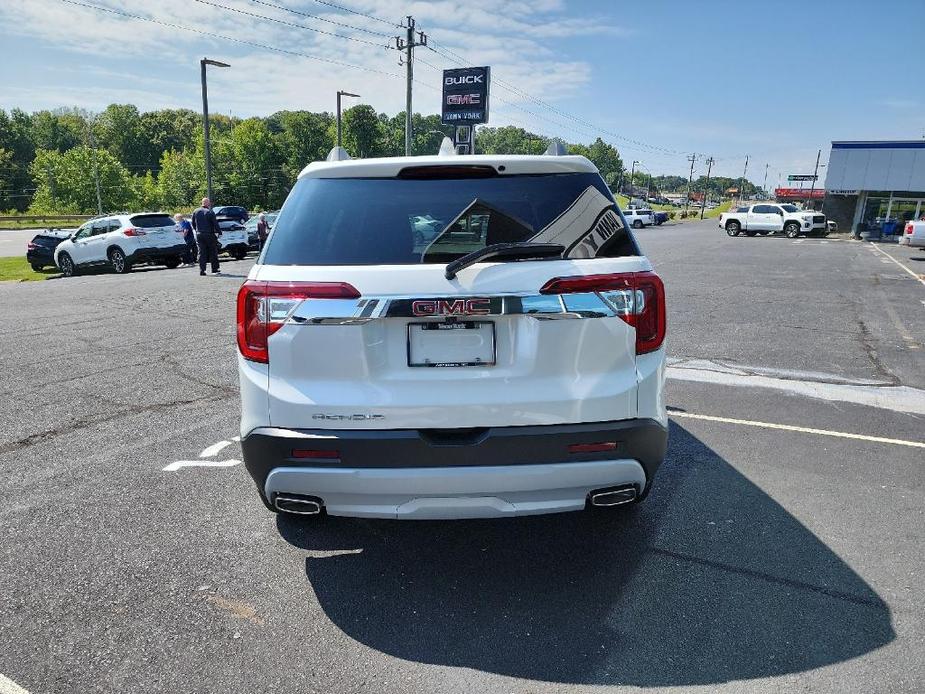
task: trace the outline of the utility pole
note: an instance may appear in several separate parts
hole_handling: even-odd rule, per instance
[[[769,163],[766,163],[764,177],[764,179],[762,187],[762,191],[766,196],[767,194],[767,190],[766,186]]]
[[[714,163],[714,159],[711,155],[711,157],[707,159],[708,169],[706,178],[706,182],[704,188],[704,197],[703,204],[701,207],[700,219],[704,220],[705,206],[707,199],[709,188],[709,184],[712,165]]]
[[[809,199],[809,203],[813,210],[815,209],[813,200],[813,196],[815,187],[816,178],[818,174],[820,157],[821,157],[821,148],[817,152],[817,156],[816,161]]]
[[[342,145],[342,123],[341,100],[342,96],[345,96],[359,98],[360,95],[338,90],[337,92],[336,113],[336,145],[339,149]]]
[[[97,203],[97,209],[98,215],[102,215],[101,191],[98,165],[98,161],[95,140],[93,130],[93,125],[95,125],[96,117],[87,121],[87,127],[88,137],[91,149],[93,161],[93,167],[95,183],[95,188]]]
[[[746,177],[749,159],[749,155],[746,155],[745,164],[741,184],[739,190],[739,204],[741,205],[743,200]]]
[[[695,152],[686,158],[691,162],[691,164],[685,204],[685,215],[687,214],[689,206],[693,173],[695,163],[697,156]]]
[[[417,32],[418,39],[415,39],[415,21],[412,16],[407,16],[406,37],[395,37],[396,47],[399,51],[405,50],[406,80],[406,108],[405,131],[405,156],[411,156],[412,132],[412,94],[413,72],[413,49],[420,46],[427,46],[427,35],[422,32]]]
[[[632,200],[634,192],[634,182],[635,166],[641,162],[634,160],[632,163],[631,172],[630,189],[630,193],[628,197],[628,203]]]
[[[203,110],[204,148],[205,164],[207,184],[207,196],[211,201],[213,193],[211,163],[210,128],[209,121],[206,68],[208,64],[217,67],[231,67],[228,64],[218,61],[202,58],[200,62],[201,68],[201,83]]]

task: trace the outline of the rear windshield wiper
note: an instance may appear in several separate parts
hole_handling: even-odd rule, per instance
[[[450,262],[446,267],[445,276],[447,280],[455,278],[458,272],[478,262],[492,258],[517,258],[521,259],[536,258],[560,258],[566,247],[560,244],[520,242],[512,243],[498,243],[489,245]]]

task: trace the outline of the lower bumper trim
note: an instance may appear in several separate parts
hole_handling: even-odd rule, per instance
[[[407,519],[453,519],[505,517],[583,510],[590,493],[603,487],[632,485],[640,493],[646,483],[646,474],[635,460],[607,460],[577,463],[505,466],[477,466],[448,468],[348,469],[276,467],[267,477],[264,494],[274,504],[278,496],[292,494],[320,498],[328,514],[336,516]]]

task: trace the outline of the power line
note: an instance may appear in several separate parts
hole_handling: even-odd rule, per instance
[[[374,20],[392,27],[403,28],[402,23],[393,22],[374,15],[369,14],[331,2],[324,0],[312,0],[316,3],[346,12],[354,15],[363,17]]]
[[[313,19],[349,29],[388,39],[392,37],[388,34],[378,32],[365,28],[341,22],[288,7],[265,0],[251,0],[253,3],[273,8],[282,11],[308,18]]]
[[[357,69],[400,79],[401,75],[370,67],[358,65],[320,56],[300,52],[220,34],[207,30],[203,30],[157,19],[81,2],[74,0],[58,0],[63,3],[75,6],[82,7],[127,18],[151,23],[170,28],[177,29],[209,37],[215,39],[219,39],[285,54],[292,55],[330,64]]]
[[[195,2],[205,5],[250,17],[276,23],[281,25],[313,32],[333,37],[370,45],[388,50],[390,46],[372,41],[340,34],[299,24],[236,8],[207,0],[195,0]]]

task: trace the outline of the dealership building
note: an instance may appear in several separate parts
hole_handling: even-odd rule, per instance
[[[840,231],[879,231],[883,233],[900,233],[906,221],[925,217],[925,139],[900,141],[833,141],[827,167],[823,210],[829,218],[836,221]]]

